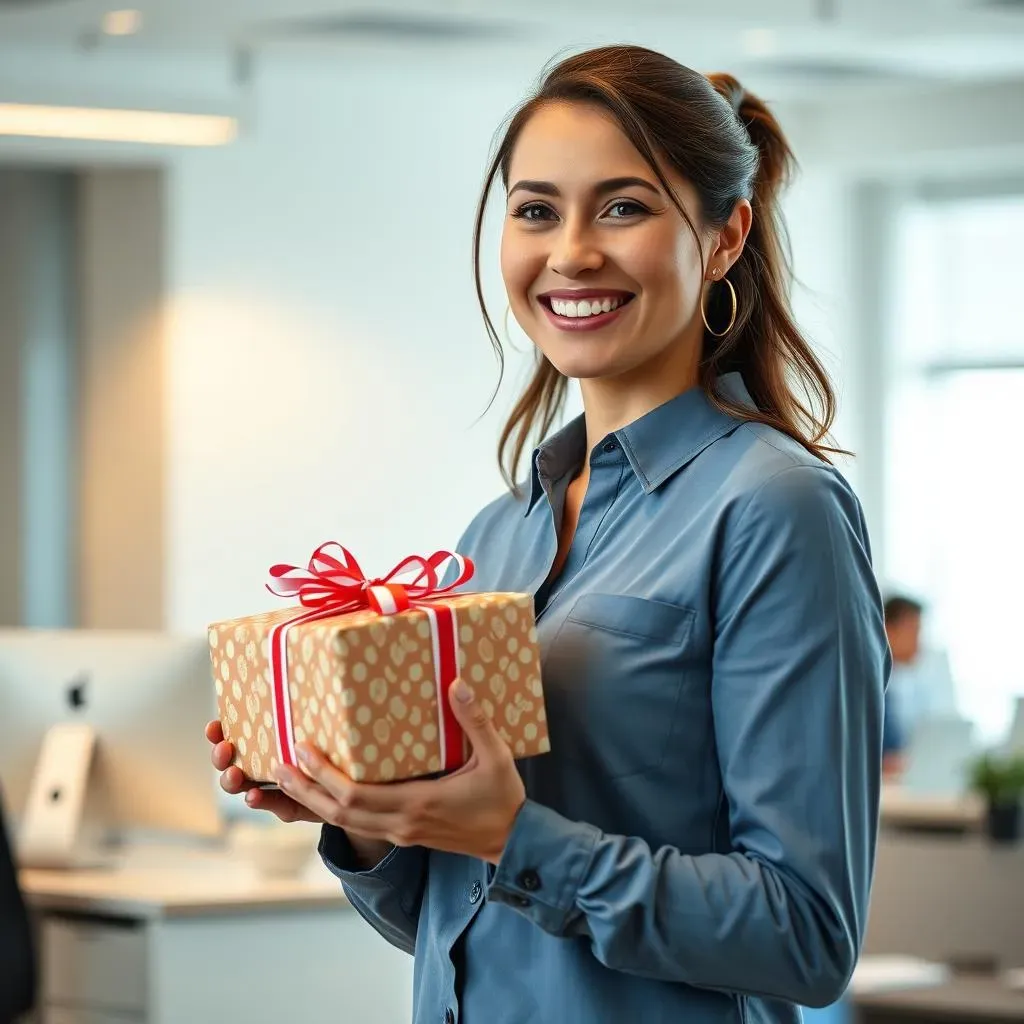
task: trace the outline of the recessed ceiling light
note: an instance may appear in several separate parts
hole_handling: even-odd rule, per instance
[[[191,114],[173,112],[106,108],[66,107],[31,104],[0,103],[0,136],[131,143],[166,146],[216,146],[229,144],[236,138],[238,127],[236,120],[231,116]]]
[[[777,52],[777,35],[772,29],[754,28],[744,32],[742,36],[742,45],[745,52],[751,56],[767,57]]]
[[[131,9],[109,11],[104,15],[102,27],[104,33],[113,36],[127,36],[136,34],[142,28],[142,15],[140,11]]]

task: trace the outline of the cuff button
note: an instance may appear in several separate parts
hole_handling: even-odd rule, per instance
[[[535,892],[541,888],[541,880],[537,872],[531,869],[528,869],[521,872],[517,880],[519,887],[528,892]]]

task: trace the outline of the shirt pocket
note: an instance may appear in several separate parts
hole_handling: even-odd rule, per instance
[[[550,721],[552,749],[556,756],[580,765],[599,776],[615,778],[656,769],[662,762],[669,742],[685,675],[686,649],[695,617],[693,609],[629,595],[590,593],[578,598],[550,647],[544,666],[545,691]]]

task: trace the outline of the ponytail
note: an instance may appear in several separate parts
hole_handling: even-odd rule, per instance
[[[825,463],[829,455],[843,452],[826,443],[835,414],[835,395],[827,372],[795,322],[789,301],[793,282],[791,252],[779,198],[794,177],[797,162],[778,121],[761,99],[744,89],[733,75],[714,73],[707,78],[716,91],[725,100],[756,151],[757,159],[749,196],[754,215],[743,252],[729,274],[737,295],[738,316],[733,327],[723,339],[705,331],[700,384],[716,407],[740,419],[761,421],[792,437]],[[717,393],[714,382],[724,372],[739,371],[757,409],[757,414]],[[709,303],[709,318],[726,317],[720,294]]]

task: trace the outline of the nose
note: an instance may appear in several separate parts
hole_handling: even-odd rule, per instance
[[[574,278],[587,271],[595,271],[602,267],[604,260],[602,252],[587,227],[566,221],[554,236],[554,241],[548,261],[548,268],[560,276]]]

